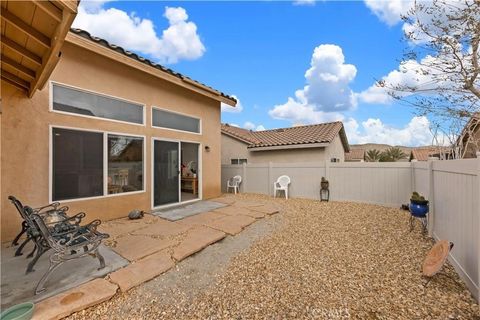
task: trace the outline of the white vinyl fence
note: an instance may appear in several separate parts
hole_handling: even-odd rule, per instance
[[[331,163],[327,161],[316,163],[276,163],[233,165],[222,165],[222,179],[223,191],[226,192],[226,181],[236,175],[242,176],[241,192],[266,194],[273,196],[273,184],[280,175],[288,175],[292,181],[289,190],[289,196],[302,198],[319,199],[321,177],[326,177],[330,183],[330,200],[335,201],[351,201],[369,203],[398,207],[409,202],[410,194],[415,190],[430,200],[429,231],[436,239],[446,239],[456,244],[450,256],[450,260],[475,297],[480,298],[480,239],[479,235],[480,231],[480,158],[461,160],[417,162],[374,163],[356,162]]]

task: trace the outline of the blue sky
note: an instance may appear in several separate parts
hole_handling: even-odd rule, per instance
[[[252,2],[151,1],[147,2],[115,1],[84,2],[74,25],[129,49],[224,92],[237,96],[241,104],[241,112],[234,112],[226,107],[221,121],[252,129],[267,129],[336,120],[344,121],[350,143],[372,142],[410,145],[430,144],[431,137],[428,127],[428,118],[415,117],[414,110],[394,102],[386,94],[374,86],[375,80],[387,77],[409,81],[398,70],[402,52],[406,44],[401,41],[403,24],[399,17],[408,7],[408,1],[395,0],[388,3],[369,0],[365,2],[326,1],[303,3],[266,1]],[[311,76],[306,77],[306,72],[310,69]]]

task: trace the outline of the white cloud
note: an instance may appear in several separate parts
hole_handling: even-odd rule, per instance
[[[351,110],[356,107],[356,96],[349,86],[350,82],[354,80],[357,70],[355,66],[350,64],[346,64],[342,49],[338,45],[324,44],[315,48],[311,61],[311,67],[305,72],[306,84],[303,89],[295,91],[295,98],[289,97],[286,103],[274,106],[269,112],[270,116],[277,119],[289,120],[293,122],[314,123],[344,119],[340,112]]]
[[[232,95],[232,97],[236,99],[237,101],[236,107],[233,107],[224,103],[221,103],[221,110],[222,112],[239,113],[243,110],[243,106],[240,101],[240,100],[236,95]]]
[[[294,5],[305,6],[311,6],[315,5],[316,0],[294,0],[293,3]]]
[[[379,19],[387,24],[387,25],[392,26],[400,22],[401,20],[401,15],[406,14],[409,9],[413,7],[414,1],[412,0],[387,0],[389,1],[381,0],[364,0],[366,5]]]
[[[152,20],[139,18],[134,12],[128,14],[127,12],[114,8],[105,9],[101,6],[107,1],[86,2],[82,1],[78,10],[77,16],[72,27],[84,29],[93,35],[103,38],[114,44],[121,46],[128,50],[145,54],[162,63],[167,63],[172,64],[182,60],[192,60],[200,58],[205,53],[205,48],[199,37],[196,24],[188,20],[187,12],[182,7],[166,7],[164,17],[169,21],[169,27],[162,32],[161,36],[157,35]]]
[[[245,122],[243,127],[248,130],[256,131],[260,131],[265,130],[265,127],[262,125],[258,125],[258,126],[253,123],[249,121],[248,121],[246,122]]]
[[[344,126],[350,143],[383,143],[393,145],[400,145],[411,146],[428,145],[432,144],[432,134],[429,129],[430,123],[426,117],[420,116],[416,117],[413,117],[409,123],[403,128],[396,128],[386,125],[379,119],[370,118],[360,124],[355,119],[351,118],[344,122]]]

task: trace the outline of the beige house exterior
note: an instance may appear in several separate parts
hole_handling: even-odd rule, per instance
[[[178,181],[183,193],[183,176],[187,163],[183,163],[184,152],[195,156],[190,156],[188,164],[195,166],[196,172],[185,172],[190,180],[196,180],[198,184],[195,199],[206,199],[218,196],[221,191],[220,186],[221,164],[220,106],[221,102],[234,106],[237,101],[223,93],[159,66],[94,37],[83,31],[72,29],[61,49],[61,58],[44,88],[36,92],[31,98],[23,91],[6,81],[2,81],[1,145],[2,149],[1,168],[1,240],[5,241],[13,238],[20,229],[21,218],[7,198],[12,194],[25,203],[36,208],[56,200],[69,206],[71,212],[86,211],[88,220],[98,219],[107,220],[126,216],[131,209],[149,210],[165,206],[155,204],[155,194],[162,191],[154,189],[154,171],[170,170],[166,174],[171,181]],[[102,187],[100,195],[62,199],[63,190],[54,190],[55,176],[65,166],[69,169],[69,164],[55,164],[56,159],[79,161],[76,157],[67,158],[68,147],[76,151],[75,146],[63,146],[63,150],[54,150],[58,136],[78,133],[100,134],[103,138],[103,158],[94,160],[103,164]],[[92,95],[97,100],[108,99],[107,104],[113,101],[143,109],[140,123],[132,123],[99,117],[88,114],[79,114],[75,108],[68,112],[56,110],[54,102],[55,90],[71,90],[76,94]],[[127,141],[127,138],[136,140],[140,146],[136,158],[137,169],[135,178],[129,177],[130,168],[111,170],[110,165],[121,166],[126,164],[109,158],[114,149],[110,141]],[[198,124],[198,132],[154,126],[153,113],[170,116]],[[169,148],[169,166],[166,170],[156,157],[162,157],[161,150],[156,154],[154,145],[164,147],[162,143]],[[77,177],[74,172],[62,173],[78,183],[78,191],[89,183],[80,182],[92,176]],[[175,205],[182,201],[183,194],[178,200],[164,205]],[[86,146],[84,157],[93,157]],[[129,184],[137,184],[137,189],[133,190]],[[124,154],[135,152],[134,147]],[[125,157],[126,161],[133,159],[130,155]]]
[[[256,132],[226,125],[222,125],[221,146],[222,144],[222,164],[263,163],[323,162],[327,160],[334,162],[343,162],[345,159],[345,154],[349,149],[348,143],[343,126],[341,122],[314,125],[261,131]]]

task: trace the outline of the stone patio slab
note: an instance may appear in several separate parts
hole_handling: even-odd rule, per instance
[[[217,202],[209,201],[197,201],[197,202],[185,205],[181,205],[178,207],[167,209],[159,210],[151,213],[155,215],[171,221],[176,221],[184,218],[213,210],[226,205],[227,204]]]
[[[63,264],[51,274],[45,285],[46,290],[38,295],[33,294],[36,286],[49,267],[49,259],[50,255],[53,251],[51,250],[42,255],[36,264],[33,272],[25,274],[27,266],[31,259],[26,259],[26,255],[33,249],[33,244],[29,243],[24,249],[24,256],[14,257],[14,252],[17,247],[10,247],[2,246],[1,250],[1,279],[0,300],[2,309],[24,302],[31,301],[36,303],[58,294],[79,286],[92,280],[98,278],[102,278],[114,271],[127,265],[129,262],[107,246],[101,245],[99,250],[105,260],[106,267],[98,271],[99,261],[95,258],[89,255],[81,258],[68,261]]]
[[[156,253],[129,265],[122,269],[118,270],[110,275],[110,280],[118,285],[123,293],[131,288],[150,280],[165,272],[174,266],[174,262],[169,254],[166,250]]]
[[[227,204],[231,204],[235,202],[236,200],[234,196],[224,196],[226,197],[222,197],[211,199],[211,201]]]
[[[119,238],[116,243],[116,246],[112,249],[116,252],[130,261],[135,261],[159,251],[174,245],[175,241],[168,239],[154,238],[150,236],[140,235],[127,235],[127,236]]]
[[[253,211],[249,209],[242,207],[227,206],[227,207],[220,208],[215,210],[214,212],[219,212],[228,215],[242,215],[249,216],[255,218],[264,218],[265,214],[259,211]]]
[[[174,236],[184,232],[189,228],[184,225],[174,222],[170,222],[170,221],[158,218],[155,222],[151,224],[146,227],[132,232],[133,235],[140,235],[159,236],[163,237]]]
[[[252,207],[249,209],[256,211],[264,213],[270,215],[275,214],[279,212],[279,210],[276,206],[272,205],[261,205],[263,206]]]
[[[33,320],[54,320],[63,318],[73,313],[84,309],[110,299],[116,292],[118,288],[118,286],[104,279],[96,279],[94,280],[47,299],[35,305]]]
[[[132,220],[126,218],[122,218],[104,222],[98,227],[99,231],[109,234],[113,238],[126,235],[131,232],[145,227],[156,221],[158,218],[150,214],[146,214],[142,219]]]
[[[256,219],[248,216],[238,215],[231,215],[214,221],[208,224],[208,226],[215,229],[220,230],[231,235],[239,234],[243,229],[245,227],[251,224],[256,221]]]
[[[219,212],[210,211],[212,212],[210,212],[202,213],[197,215],[186,218],[178,221],[177,223],[181,225],[189,227],[205,225],[213,221],[226,216],[227,215]]]
[[[236,201],[230,205],[238,207],[250,208],[257,207],[264,205],[264,203],[262,202],[253,201],[239,200],[240,201]]]
[[[176,260],[179,261],[222,239],[227,235],[223,232],[216,230],[203,226],[199,226],[192,229],[188,232],[186,236],[180,244],[176,247],[174,249],[172,257]]]

